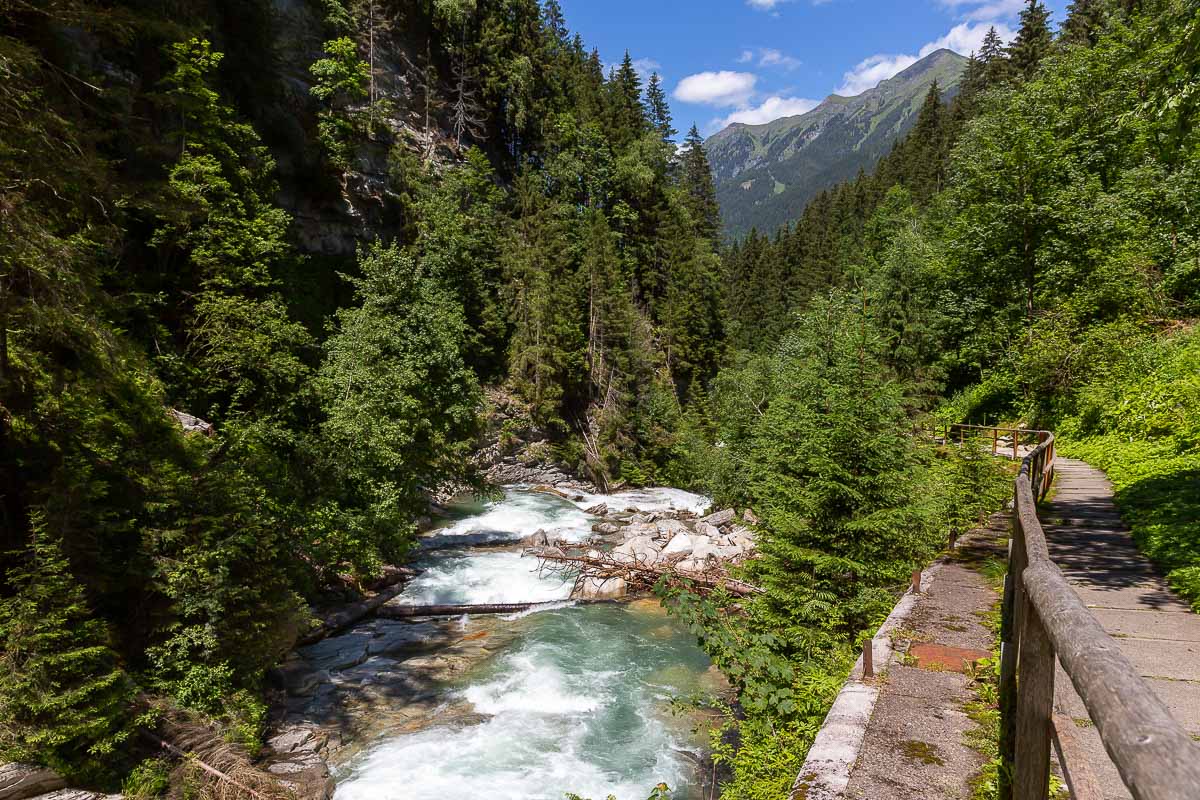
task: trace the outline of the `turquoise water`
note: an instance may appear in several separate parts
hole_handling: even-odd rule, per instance
[[[435,725],[417,733],[384,737],[342,768],[336,800],[448,800],[484,797],[517,800],[539,798],[561,800],[565,791],[600,800],[611,794],[622,800],[641,800],[660,782],[670,785],[679,799],[694,795],[700,782],[696,766],[701,754],[690,719],[671,716],[669,699],[711,685],[710,663],[687,633],[650,600],[624,605],[580,606],[538,612],[518,620],[519,636],[446,693],[447,702],[468,702],[483,720],[474,724]],[[438,555],[427,563],[427,572],[405,592],[410,602],[487,602],[565,598],[570,588],[560,578],[537,575],[534,562],[506,552],[469,551]],[[591,520],[560,498],[515,491],[477,515],[481,526],[522,536],[559,523],[561,536],[584,535]],[[466,519],[453,524],[465,536],[473,531]]]

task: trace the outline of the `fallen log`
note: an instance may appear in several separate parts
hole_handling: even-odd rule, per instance
[[[619,577],[631,582],[638,580],[651,583],[662,577],[683,579],[708,589],[724,589],[734,595],[743,596],[763,594],[763,589],[730,577],[719,565],[703,572],[678,569],[674,563],[646,562],[626,556],[618,558],[609,553],[601,553],[595,556],[562,553],[560,548],[554,548],[560,552],[552,553],[537,549],[528,550],[527,554],[536,556],[542,563],[543,568],[554,570],[547,562],[562,567],[575,567],[579,572],[581,577],[601,580]]]
[[[382,606],[399,595],[405,587],[406,579],[417,573],[411,570],[396,570],[399,582],[381,589],[373,595],[360,601],[346,605],[321,620],[320,626],[299,638],[296,643],[300,646],[309,645],[350,627],[377,610]]]
[[[587,599],[583,600],[546,601],[498,604],[429,605],[383,605],[377,611],[378,616],[393,619],[402,619],[431,616],[456,616],[482,614],[500,614],[517,613],[541,607],[552,607],[567,603],[581,605],[616,601]]]

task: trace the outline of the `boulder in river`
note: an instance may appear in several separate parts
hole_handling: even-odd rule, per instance
[[[615,548],[611,552],[611,556],[616,560],[629,563],[636,563],[646,565],[653,565],[660,558],[660,550],[649,536],[639,536],[628,540]]]
[[[666,518],[657,521],[655,525],[657,532],[666,538],[681,533],[690,533],[690,528],[682,522],[676,519]]]
[[[713,513],[703,517],[700,521],[716,527],[719,527],[733,521],[735,517],[735,511],[731,508],[727,508]]]
[[[578,589],[573,596],[577,599],[593,599],[597,600],[612,599],[619,599],[625,597],[627,593],[627,583],[624,578],[616,577],[604,579],[588,577],[582,580]]]
[[[602,535],[613,535],[621,532],[621,527],[613,523],[606,522],[592,524],[592,531]]]
[[[693,547],[693,539],[689,534],[683,533],[679,533],[672,537],[670,541],[662,551],[662,555],[665,557],[678,554],[691,554]]]
[[[542,547],[550,545],[548,534],[543,530],[539,529],[534,533],[522,540],[524,544],[529,547]]]
[[[585,509],[585,513],[596,516],[606,516],[608,513],[608,507],[606,503],[601,503]]]

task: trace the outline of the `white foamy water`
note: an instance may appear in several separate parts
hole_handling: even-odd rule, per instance
[[[562,538],[572,541],[580,541],[588,536],[593,519],[581,510],[591,505],[579,506],[553,495],[515,489],[508,489],[503,500],[488,503],[483,513],[460,520],[432,532],[438,537],[466,536],[476,534],[501,534],[505,538],[518,539],[531,534],[540,529],[545,531],[553,538]]]
[[[442,605],[544,602],[568,599],[574,580],[548,574],[538,575],[538,559],[507,551],[475,552],[456,551],[439,555],[419,562],[424,571],[407,585],[398,602],[413,605]]]
[[[411,604],[549,603],[532,614],[511,615],[509,623],[522,626],[520,637],[488,665],[487,671],[451,693],[487,719],[477,724],[447,724],[410,734],[386,737],[339,770],[336,800],[560,800],[567,791],[597,800],[612,794],[620,800],[641,800],[661,781],[674,788],[678,799],[692,796],[697,783],[693,761],[683,752],[695,747],[667,724],[663,699],[690,691],[710,664],[684,629],[671,626],[660,613],[635,612],[623,606],[571,606],[566,602],[573,580],[537,572],[538,560],[510,551],[464,548],[431,552],[417,563],[425,571],[407,585],[399,601]],[[589,536],[593,517],[581,510],[602,502],[614,510],[704,510],[708,498],[669,488],[589,496],[578,502],[513,487],[504,499],[432,533],[438,544],[518,539],[543,529],[552,537],[579,541]]]
[[[642,619],[622,608],[591,606],[544,613],[529,621],[533,628],[513,651],[499,658],[485,677],[455,693],[488,719],[477,725],[439,727],[385,740],[345,768],[335,800],[561,800],[565,791],[596,799],[612,794],[620,800],[641,800],[659,781],[681,791],[675,796],[686,797],[695,781],[693,762],[683,751],[692,747],[665,726],[658,697],[666,687],[673,692],[689,689],[670,679],[664,688],[662,674],[699,674],[707,665],[686,635],[657,639],[648,631],[662,624],[661,618]]]
[[[711,502],[709,498],[698,494],[678,489],[663,487],[657,487],[619,492],[614,494],[583,494],[583,500],[574,503],[581,508],[588,508],[600,503],[606,504],[611,511],[622,511],[631,508],[646,512],[675,510],[699,513],[707,509]]]

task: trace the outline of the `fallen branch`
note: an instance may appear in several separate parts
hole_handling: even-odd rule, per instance
[[[157,745],[187,763],[193,764],[218,780],[252,797],[256,800],[275,800],[270,797],[245,785],[224,772],[206,763],[193,753],[189,753],[161,738],[142,729],[141,734],[146,740]],[[280,796],[286,796],[286,792],[281,792]]]

